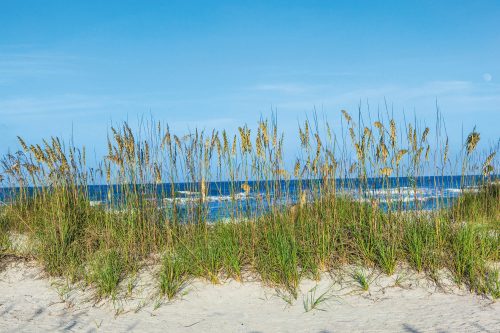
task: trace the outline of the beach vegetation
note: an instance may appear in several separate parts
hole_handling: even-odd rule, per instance
[[[481,135],[475,129],[467,137],[457,166],[451,163],[449,142],[438,120],[435,132],[416,122],[399,129],[394,119],[380,116],[376,121],[366,121],[343,110],[340,122],[341,132],[336,134],[327,121],[307,120],[299,125],[297,156],[285,157],[285,135],[279,131],[276,118],[259,121],[255,127],[241,126],[233,132],[220,129],[209,131],[196,129],[184,135],[171,131],[170,127],[152,121],[135,130],[127,123],[111,127],[107,142],[107,153],[92,166],[88,165],[86,150],[54,138],[30,144],[19,137],[19,150],[1,158],[1,182],[4,204],[0,209],[0,257],[6,250],[10,233],[27,234],[32,250],[30,255],[41,263],[49,275],[66,277],[73,281],[83,280],[95,287],[99,297],[114,296],[120,282],[155,257],[160,268],[157,281],[160,293],[172,300],[193,277],[219,283],[228,278],[243,281],[247,275],[256,276],[266,284],[284,290],[295,298],[302,278],[319,279],[321,274],[350,264],[379,270],[391,276],[403,262],[435,279],[439,270],[448,269],[458,284],[480,294],[499,297],[498,271],[494,267],[500,260],[500,188],[497,175],[496,146],[483,158],[478,149]],[[461,169],[459,195],[450,198],[443,186],[445,176]],[[420,183],[426,179],[434,184],[435,197],[422,197]],[[367,278],[359,271],[354,278],[364,291],[370,287]],[[313,309],[324,297],[307,300],[307,309]],[[425,200],[433,200],[432,210],[426,209]]]

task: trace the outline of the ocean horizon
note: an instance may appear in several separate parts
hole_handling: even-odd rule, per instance
[[[267,211],[272,207],[285,207],[296,204],[302,199],[311,202],[320,197],[325,188],[321,179],[304,179],[300,180],[221,181],[206,182],[204,186],[205,195],[203,195],[201,182],[186,182],[151,184],[135,184],[135,191],[132,184],[94,185],[87,185],[84,192],[91,205],[118,209],[126,205],[126,194],[135,193],[146,201],[154,201],[161,208],[171,210],[175,207],[179,216],[189,217],[189,211],[201,204],[205,217],[209,220],[225,219],[238,215],[257,216]],[[449,207],[455,199],[465,192],[476,192],[481,184],[485,182],[485,177],[479,175],[449,176],[386,177],[367,178],[365,182],[357,178],[340,178],[329,180],[335,189],[335,195],[350,198],[360,202],[377,203],[384,211],[394,206],[404,210],[432,210]],[[0,202],[6,204],[20,192],[20,187],[2,187],[0,191]],[[43,188],[28,186],[26,190],[29,195],[35,195]],[[495,181],[499,176],[493,175],[487,179]]]

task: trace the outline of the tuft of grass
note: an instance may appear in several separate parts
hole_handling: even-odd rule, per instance
[[[375,241],[376,253],[376,261],[377,263],[387,275],[392,275],[395,271],[397,260],[397,254],[396,252],[398,249],[397,239],[392,239],[386,240],[382,238]]]
[[[426,271],[434,274],[438,269],[440,260],[439,255],[441,253],[439,235],[436,231],[435,224],[425,220],[413,220],[408,222],[404,229],[404,236],[403,247],[410,265],[418,272]]]
[[[369,287],[370,283],[368,278],[366,274],[361,270],[356,270],[353,274],[353,278],[358,284],[362,290],[367,291],[369,290]]]
[[[8,232],[8,224],[7,226],[8,221],[5,215],[1,206],[0,207],[0,270],[2,269],[3,265],[2,265],[4,258],[7,254],[8,250],[11,246],[9,237]]]
[[[187,264],[184,260],[186,260],[173,253],[166,253],[163,258],[161,269],[159,276],[159,282],[160,290],[161,294],[166,296],[169,300],[174,298],[184,286],[187,280],[187,272],[186,265],[189,265],[189,261]]]
[[[452,206],[449,212],[450,216],[449,218],[457,221],[475,224],[486,224],[490,227],[500,232],[500,211],[499,207],[500,193],[500,183],[488,182],[479,187],[478,192],[473,192],[466,190],[457,200]]]
[[[485,281],[484,286],[485,292],[490,294],[491,295],[493,299],[499,299],[500,297],[500,275],[498,269],[489,269],[485,277]]]
[[[456,280],[458,284],[466,283],[470,289],[482,294],[490,294],[495,297],[498,295],[498,272],[488,265],[492,258],[497,258],[498,254],[498,236],[495,232],[493,236],[489,231],[474,225],[465,224],[452,231],[450,241],[450,248],[453,254],[451,262],[451,269],[454,274]]]
[[[309,312],[313,310],[324,311],[326,310],[319,306],[327,302],[331,297],[329,294],[328,296],[329,290],[327,290],[317,296],[316,297],[317,288],[317,284],[316,286],[309,290],[305,296],[303,298],[303,305],[305,312]]]
[[[270,223],[262,221],[258,223],[267,224],[267,227],[259,240],[259,244],[256,250],[257,269],[264,280],[276,285],[283,286],[296,298],[297,294],[296,290],[299,282],[298,257],[297,253],[298,249],[294,233],[293,226],[285,221],[281,222]]]
[[[96,254],[91,265],[89,276],[90,282],[96,286],[98,297],[115,296],[116,294],[119,283],[123,275],[125,264],[121,254],[114,250],[106,250],[96,253]]]

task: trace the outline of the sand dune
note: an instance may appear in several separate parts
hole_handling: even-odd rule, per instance
[[[145,269],[135,280],[124,281],[123,294],[118,295],[116,301],[107,300],[96,303],[90,288],[68,288],[62,280],[44,278],[40,268],[33,263],[9,263],[7,267],[0,275],[0,332],[33,332],[56,331],[93,332],[375,332],[391,331],[412,332],[500,332],[500,304],[445,284],[439,289],[432,283],[409,273],[399,273],[391,277],[373,275],[369,292],[362,292],[353,284],[326,276],[320,282],[306,281],[302,283],[298,297],[289,304],[286,296],[269,287],[264,287],[258,282],[241,283],[230,281],[215,286],[201,281],[194,281],[185,287],[182,298],[171,302],[158,298],[151,272]],[[327,300],[318,305],[319,309],[305,311],[304,300],[310,298],[315,299],[325,291]],[[134,285],[133,292],[127,296],[127,285]]]

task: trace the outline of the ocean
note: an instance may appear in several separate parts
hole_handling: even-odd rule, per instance
[[[199,212],[200,206],[207,220],[217,220],[245,216],[255,216],[266,212],[272,207],[283,207],[295,204],[300,200],[311,201],[321,195],[321,190],[335,188],[336,195],[350,197],[357,201],[375,203],[385,210],[394,207],[405,210],[432,210],[449,206],[459,196],[466,191],[473,192],[478,190],[478,186],[485,179],[481,176],[423,176],[414,178],[403,177],[377,178],[368,178],[364,183],[357,179],[342,179],[330,180],[328,186],[323,186],[322,181],[318,179],[278,181],[232,181],[209,182],[205,184],[205,195],[201,195],[201,183],[167,183],[155,185],[150,184],[121,186],[117,185],[87,185],[85,192],[91,205],[102,205],[111,209],[124,209],[127,198],[125,193],[136,192],[143,202],[155,202],[158,207],[174,214],[183,219],[192,218],[195,210]],[[0,201],[6,203],[13,199],[20,190],[16,188],[5,188],[0,188]],[[40,188],[28,187],[28,193],[34,195]]]

